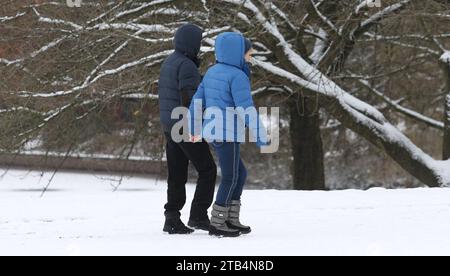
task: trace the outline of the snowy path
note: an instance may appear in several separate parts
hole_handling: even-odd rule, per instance
[[[163,182],[157,184],[155,180],[139,178],[126,179],[118,192],[111,192],[110,181],[86,174],[58,173],[49,192],[40,198],[40,190],[50,175],[46,174],[40,182],[39,172],[11,171],[0,180],[0,254],[39,255],[214,255],[341,255],[360,254],[364,255],[433,254],[450,255],[450,189],[387,190],[319,192],[265,191],[245,191],[243,220],[255,229],[251,235],[235,239],[219,239],[210,237],[203,231],[190,236],[169,236],[161,232],[163,221],[161,209],[165,199],[165,186]],[[188,190],[190,199],[193,191],[191,185]]]

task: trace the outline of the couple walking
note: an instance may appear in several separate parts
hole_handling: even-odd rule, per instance
[[[215,236],[235,237],[252,232],[251,228],[240,223],[241,194],[246,181],[247,171],[240,157],[240,140],[210,138],[210,145],[203,138],[209,138],[195,132],[194,128],[190,127],[190,141],[175,142],[171,134],[174,126],[179,120],[171,119],[172,110],[184,106],[194,112],[194,100],[200,101],[205,108],[212,107],[224,111],[230,107],[254,108],[251,91],[249,60],[253,51],[251,42],[239,33],[223,33],[217,37],[215,48],[217,63],[209,69],[203,78],[199,72],[199,55],[203,31],[195,25],[187,24],[177,30],[174,40],[175,52],[166,59],[161,68],[159,83],[160,118],[167,142],[166,149],[168,168],[168,185],[164,232],[171,234],[190,234],[196,229],[204,230]],[[180,218],[180,212],[186,202],[186,193],[185,186],[188,180],[188,166],[191,161],[198,173],[198,179],[187,228]],[[210,221],[207,211],[213,202],[217,171],[216,165],[210,150],[211,145],[217,155],[222,173],[222,178],[212,210]],[[259,135],[260,131],[254,129],[253,133],[259,146],[268,144],[266,135]],[[224,124],[223,133],[230,133],[229,124]],[[244,118],[245,123],[248,127],[248,120]]]

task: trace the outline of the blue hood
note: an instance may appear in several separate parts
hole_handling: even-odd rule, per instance
[[[244,70],[246,63],[244,58],[245,54],[245,39],[243,35],[236,33],[231,32],[227,32],[221,34],[217,37],[215,45],[216,55],[217,62],[237,67]]]

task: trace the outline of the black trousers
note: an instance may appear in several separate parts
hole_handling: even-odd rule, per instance
[[[217,168],[211,153],[209,145],[205,142],[193,143],[180,142],[182,143],[175,143],[172,139],[169,133],[165,133],[167,142],[166,149],[166,154],[168,166],[168,180],[167,203],[165,206],[165,212],[166,216],[180,216],[180,212],[186,202],[186,184],[188,180],[188,170],[190,161],[198,172],[198,179],[195,193],[191,208],[190,217],[195,220],[208,218],[208,209],[211,205],[213,201],[217,172]]]

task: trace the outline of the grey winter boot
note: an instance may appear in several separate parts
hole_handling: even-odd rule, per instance
[[[209,230],[209,235],[217,236],[222,237],[237,237],[240,235],[240,231],[235,229],[230,229],[227,225],[227,221],[229,217],[229,215],[230,207],[223,207],[216,204],[214,204],[213,207],[210,227]]]
[[[241,224],[240,219],[240,215],[241,201],[237,200],[233,200],[231,203],[230,211],[228,220],[226,222],[228,227],[232,229],[239,230],[241,234],[247,234],[251,232],[251,227],[247,226]]]

